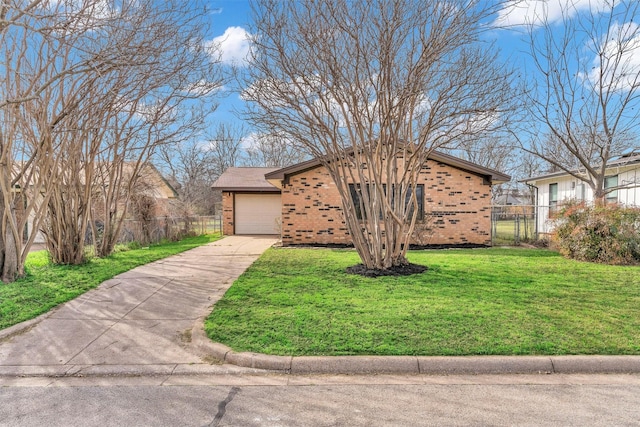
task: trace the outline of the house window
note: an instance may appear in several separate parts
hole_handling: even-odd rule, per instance
[[[350,194],[355,207],[357,218],[362,219],[364,218],[364,214],[361,210],[360,202],[361,192],[361,188],[360,184],[349,184]],[[424,185],[419,183],[416,187],[416,195],[418,210],[417,220],[422,220],[424,217]],[[405,207],[409,205],[412,197],[412,191],[410,190],[406,193],[405,203]],[[370,195],[373,189],[367,184],[367,188]],[[380,219],[382,219],[382,212],[379,213]],[[383,187],[386,193],[386,184]],[[413,213],[409,212],[409,217]]]
[[[418,184],[415,188],[418,212],[417,216],[417,220],[421,220],[424,219],[424,184]],[[408,206],[412,198],[412,190],[410,189],[407,193],[405,200],[405,207]],[[414,211],[410,211],[409,216],[410,218]]]
[[[575,191],[576,197],[575,195],[576,200],[582,201],[585,200],[585,184],[583,183],[578,183],[576,186]]]
[[[357,219],[361,220],[365,218],[365,214],[361,208],[361,184],[349,184],[350,194],[355,208]],[[374,189],[372,185],[367,184],[366,187],[368,191],[369,197],[370,199],[372,192]],[[380,213],[380,220],[382,217],[382,213]],[[386,192],[386,186],[384,186],[385,190]]]
[[[556,183],[552,183],[554,184],[549,184],[549,201],[550,211],[553,212],[557,209],[558,199],[558,184]]]
[[[618,174],[613,176],[605,177],[604,186],[604,190],[618,186]],[[606,201],[612,203],[616,203],[618,200],[618,190],[614,190],[606,194]]]

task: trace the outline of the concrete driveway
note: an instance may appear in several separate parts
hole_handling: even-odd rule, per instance
[[[269,236],[230,236],[213,243],[131,270],[103,283],[97,288],[53,310],[35,321],[27,322],[0,332],[0,375],[62,375],[142,373],[173,373],[177,370],[191,371],[216,369],[241,370],[245,368],[226,366],[211,366],[191,344],[191,334],[196,323],[209,313],[213,304],[222,296],[237,277],[269,247],[276,242],[276,238]]]

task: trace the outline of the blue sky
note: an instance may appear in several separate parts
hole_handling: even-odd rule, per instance
[[[247,31],[251,9],[248,0],[212,0],[209,5],[213,11],[211,15],[214,39],[221,44],[223,59],[236,60],[243,55],[248,47],[242,30]],[[521,50],[527,47],[520,40],[520,35],[515,31],[496,30],[489,37],[494,37],[504,56],[511,61],[523,61]],[[242,122],[233,111],[242,108],[243,103],[237,93],[230,93],[225,97],[219,100],[220,104],[213,117],[214,122],[237,123]],[[521,24],[527,17],[527,13],[531,16],[535,11],[535,0],[528,7],[515,13],[515,20],[511,19],[510,23]]]
[[[523,24],[539,22],[539,16],[546,16],[553,29],[562,32],[563,28],[561,24],[563,6],[569,1],[573,2],[574,8],[569,18],[574,19],[581,18],[575,13],[600,10],[608,0],[522,0],[518,8],[511,10],[509,14],[504,13],[498,18],[501,23],[512,26],[513,30],[497,29],[487,35],[488,39],[495,41],[503,56],[515,69],[529,67],[531,63],[526,53],[530,49],[523,37]],[[212,10],[211,18],[213,27],[211,37],[221,45],[223,61],[238,63],[246,53],[249,47],[246,37],[246,32],[250,18],[250,9],[249,2],[245,0],[211,0],[209,5]],[[238,93],[229,93],[226,97],[218,99],[220,104],[212,119],[212,125],[222,122],[239,124],[243,122],[234,114],[234,110],[242,108],[242,102],[239,97]],[[635,45],[639,48],[628,58],[634,70],[640,70],[640,37],[636,37]],[[595,58],[592,51],[590,57],[584,57],[587,64]],[[585,43],[583,55],[589,55],[589,47]],[[617,24],[626,24],[622,22]]]
[[[250,17],[250,7],[248,1],[240,0],[212,0],[210,6],[214,12],[212,14],[213,35],[216,40],[221,43],[223,51],[223,59],[232,61],[244,55],[248,46],[242,30],[246,31]],[[242,102],[239,97],[238,93],[231,93],[227,96],[219,100],[220,105],[213,116],[214,124],[221,122],[228,123],[234,123],[242,121],[236,117],[233,112],[235,108],[241,108]]]
[[[210,5],[212,12],[213,38],[221,44],[223,60],[238,61],[246,52],[248,45],[244,39],[248,26],[251,10],[248,0],[211,0]],[[243,122],[233,111],[242,108],[243,102],[237,93],[230,93],[229,95],[219,100],[220,104],[213,117],[214,122],[237,123]],[[519,55],[518,50],[524,47],[518,40],[520,36],[516,32],[497,30],[488,37],[495,38],[504,54],[513,61],[515,55]],[[524,20],[524,16],[520,15],[516,18],[518,23]]]

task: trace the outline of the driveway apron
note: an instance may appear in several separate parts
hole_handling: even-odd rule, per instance
[[[103,283],[97,288],[53,310],[29,328],[14,327],[16,332],[0,340],[0,374],[18,371],[46,373],[67,373],[98,365],[154,365],[201,364],[205,362],[190,345],[192,329],[198,320],[209,313],[213,304],[220,299],[236,278],[269,247],[277,241],[272,236],[229,236],[213,243],[133,269]]]

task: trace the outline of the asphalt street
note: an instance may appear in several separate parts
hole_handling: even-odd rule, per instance
[[[296,376],[271,374],[253,375],[128,377],[0,378],[0,425],[5,426],[390,426],[636,426],[640,423],[640,375],[523,375],[449,376]]]

